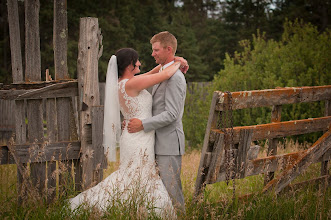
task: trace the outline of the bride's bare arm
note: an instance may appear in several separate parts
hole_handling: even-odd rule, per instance
[[[151,70],[143,74],[144,75],[146,75],[158,73],[161,67],[160,63],[159,65],[155,67]]]
[[[136,76],[130,79],[126,84],[126,91],[128,95],[132,96],[136,96],[142,90],[150,87],[163,81],[168,79],[178,70],[180,66],[180,62],[175,62],[175,63],[168,67],[162,71],[154,74],[147,74],[149,75],[144,74]]]

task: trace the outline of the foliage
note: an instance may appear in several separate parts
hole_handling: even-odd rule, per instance
[[[188,134],[186,138],[191,142],[191,139],[196,141],[203,140],[205,127],[206,118],[208,116],[212,92],[218,90],[223,91],[243,91],[267,89],[272,89],[278,87],[310,86],[331,85],[331,34],[330,29],[320,34],[316,27],[310,24],[305,24],[301,21],[296,20],[295,22],[287,21],[284,25],[284,31],[281,41],[267,40],[264,33],[262,34],[258,31],[253,37],[253,41],[245,40],[240,42],[242,49],[240,52],[235,52],[234,57],[227,54],[224,62],[224,66],[215,77],[206,99],[200,103],[196,99],[192,103],[197,103],[194,111],[200,113],[196,114],[186,110],[188,115],[184,116],[184,125]],[[290,105],[284,105],[282,109],[282,121],[303,119],[324,116],[324,102],[315,102]],[[234,112],[233,117],[235,126],[270,123],[271,117],[271,108],[255,108],[249,109],[238,110]],[[320,132],[308,135],[300,136],[300,141],[315,141],[320,136]],[[202,132],[193,134],[190,129],[195,123],[204,126],[197,129]],[[193,96],[187,96],[189,101],[194,97],[198,99],[197,95]]]
[[[196,83],[189,83],[186,96],[184,113],[183,118],[183,125],[185,136],[187,142],[186,146],[189,150],[192,148],[201,148],[201,143],[202,145],[205,132],[206,125],[208,120],[208,115],[210,103],[206,104],[206,100],[205,99],[208,94],[208,90],[211,83],[203,85]]]
[[[151,68],[156,64],[151,56],[151,47],[148,40],[159,31],[170,30],[178,39],[178,55],[186,57],[190,64],[190,74],[187,78],[188,81],[211,81],[218,71],[224,67],[223,61],[226,53],[233,55],[234,51],[239,51],[240,47],[238,42],[244,39],[252,40],[252,35],[258,29],[262,32],[266,32],[265,38],[279,40],[283,31],[282,25],[286,17],[292,20],[300,18],[317,26],[319,31],[324,32],[330,25],[331,18],[329,13],[330,0],[324,1],[303,0],[293,1],[286,0],[268,1],[258,1],[228,0],[224,1],[208,0],[144,0],[133,1],[125,0],[107,0],[103,1],[67,1],[68,29],[68,69],[70,77],[77,78],[77,64],[79,32],[79,18],[84,17],[97,17],[102,32],[104,49],[103,54],[99,61],[99,80],[104,82],[108,60],[118,49],[124,47],[132,47],[139,51],[143,73]],[[40,0],[40,31],[41,63],[42,79],[46,68],[50,69],[50,74],[54,76],[53,42],[52,38],[53,8],[52,2]],[[6,1],[0,1],[0,27],[1,31],[0,40],[0,82],[7,84],[11,82],[11,61]],[[24,70],[24,1],[18,1],[22,50],[23,68]]]

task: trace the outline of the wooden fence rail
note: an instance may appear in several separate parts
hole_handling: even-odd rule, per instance
[[[100,132],[102,135],[103,113],[100,104],[98,78],[98,60],[102,53],[102,38],[97,18],[80,18],[80,28],[77,69],[79,80],[69,79],[67,63],[67,42],[68,36],[66,4],[66,0],[54,0],[53,42],[54,52],[55,80],[51,81],[46,73],[46,82],[41,81],[41,68],[39,18],[40,1],[24,0],[25,10],[25,67],[22,69],[22,62],[17,1],[13,0],[7,0],[12,60],[12,68],[13,84],[9,85],[0,84],[0,104],[1,108],[0,123],[1,138],[0,155],[0,164],[6,164],[17,163],[18,178],[18,191],[20,195],[24,194],[23,183],[23,174],[30,167],[29,182],[36,187],[42,197],[52,200],[55,195],[56,180],[53,174],[57,172],[56,161],[69,172],[73,171],[75,177],[76,189],[86,188],[98,183],[102,178],[101,170],[105,165],[102,146],[102,137],[100,142]],[[59,186],[65,177],[60,172],[59,179]],[[8,142],[8,138],[14,133],[14,139]],[[89,153],[94,151],[98,156],[94,157]]]
[[[229,179],[229,167],[230,169],[232,178],[243,178],[247,176],[256,175],[264,173],[266,177],[266,184],[273,179],[275,171],[281,168],[285,168],[291,164],[295,164],[303,169],[311,163],[322,162],[321,176],[328,175],[328,162],[331,157],[331,142],[328,136],[324,137],[307,150],[283,155],[277,155],[277,138],[280,138],[289,136],[329,130],[331,125],[331,114],[330,110],[331,94],[331,85],[326,86],[285,88],[227,93],[216,91],[213,96],[202,151],[200,163],[196,183],[195,196],[199,196],[203,190],[206,184],[210,184]],[[258,125],[221,128],[219,124],[221,115],[227,111],[254,107],[272,107],[272,123]],[[285,104],[290,104],[308,102],[314,102],[316,101],[325,101],[325,116],[323,117],[281,122],[281,106]],[[251,158],[248,156],[252,150],[251,142],[258,140],[265,140],[269,139],[269,147],[267,157],[261,158]],[[276,192],[281,191],[290,181],[284,182],[280,188],[274,181],[272,186],[277,188]],[[315,156],[309,156],[309,162],[303,163],[308,151]],[[229,152],[234,165],[229,165],[228,161]],[[275,178],[281,182],[284,178],[282,177]],[[310,149],[319,149],[314,151]],[[270,184],[267,185],[270,189]]]

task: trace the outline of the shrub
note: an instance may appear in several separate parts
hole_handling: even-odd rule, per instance
[[[190,108],[194,108],[196,114],[192,114],[192,110],[185,113],[184,120],[186,130],[187,139],[193,143],[202,143],[212,95],[212,91],[241,91],[271,89],[278,87],[318,86],[331,84],[331,31],[327,30],[320,34],[313,25],[296,20],[295,22],[287,21],[284,24],[284,31],[281,41],[267,40],[264,33],[257,32],[253,37],[252,43],[248,40],[242,40],[240,44],[242,48],[242,52],[236,52],[232,58],[228,53],[224,61],[224,69],[220,70],[215,76],[207,98],[200,101],[194,101],[195,106]],[[282,121],[303,119],[323,116],[324,112],[324,102],[318,102],[314,103],[306,103],[290,105],[284,105],[282,109]],[[234,125],[236,126],[271,123],[271,108],[255,108],[235,111],[233,115]],[[313,142],[320,136],[320,132],[308,135],[300,136],[300,142],[305,141]],[[194,133],[191,129],[193,124],[196,124]],[[188,100],[193,99],[189,95]],[[199,121],[203,119],[205,123]]]

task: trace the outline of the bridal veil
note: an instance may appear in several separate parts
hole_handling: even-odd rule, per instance
[[[105,90],[104,116],[103,137],[103,141],[104,151],[108,161],[116,161],[116,148],[120,138],[121,132],[120,111],[120,107],[118,93],[118,73],[117,60],[115,55],[112,55],[109,61],[107,70]]]

